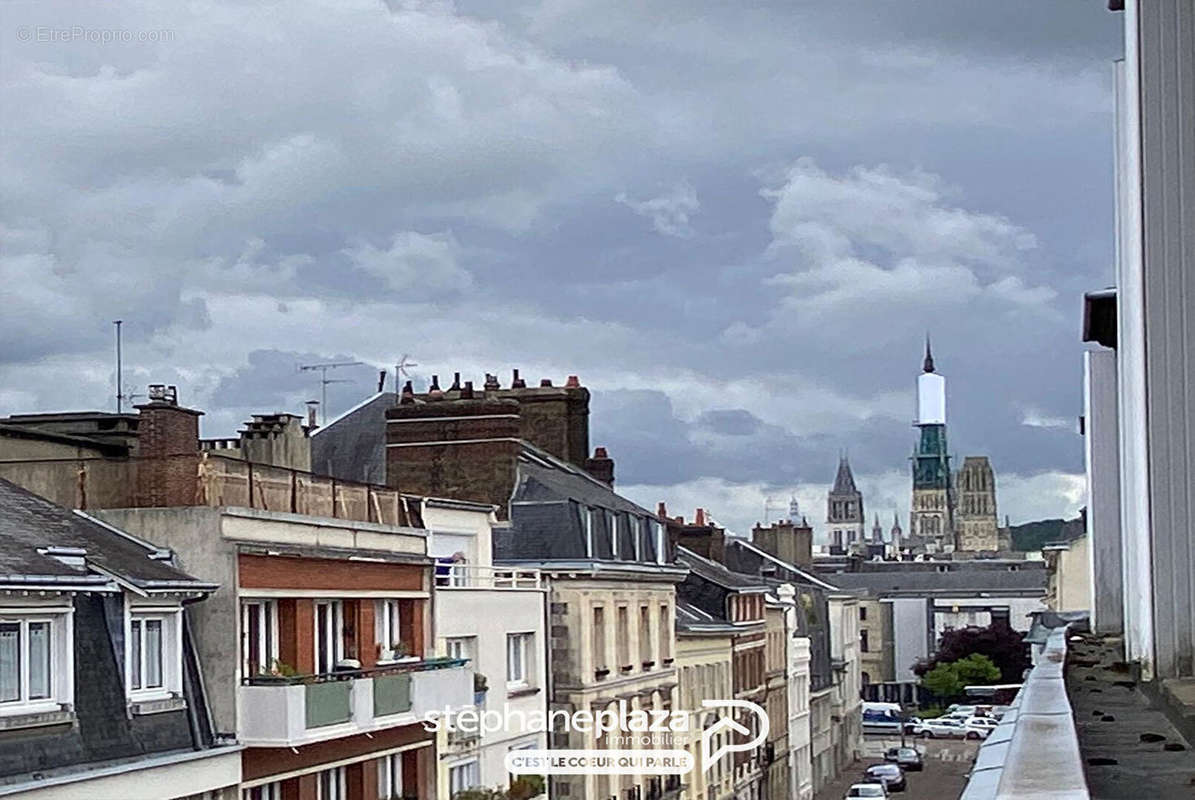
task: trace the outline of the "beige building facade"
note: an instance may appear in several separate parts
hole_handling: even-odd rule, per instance
[[[1091,610],[1093,603],[1091,575],[1092,570],[1088,536],[1085,534],[1069,542],[1046,545],[1042,550],[1049,569],[1048,593],[1046,600],[1048,607],[1055,611],[1072,611]]]
[[[697,711],[705,698],[732,697],[733,630],[718,632],[721,626],[703,619],[690,608],[681,607],[678,612],[676,665],[679,675],[678,704],[682,710]],[[701,756],[700,731],[707,722],[711,723],[717,718],[717,710],[694,715],[694,720],[700,722],[687,738],[684,749],[694,758],[694,770],[683,779],[685,786],[681,797],[687,800],[723,800],[733,797],[732,762],[724,758],[707,772]]]

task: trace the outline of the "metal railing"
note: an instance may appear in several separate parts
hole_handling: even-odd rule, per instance
[[[436,670],[463,666],[468,663],[468,659],[444,657],[432,658],[397,662],[364,669],[343,669],[322,673],[283,675],[265,674],[242,678],[242,685],[261,686],[277,685],[282,686],[299,685],[343,681],[385,675]]]
[[[541,572],[537,569],[531,569],[487,566],[476,566],[465,564],[437,564],[435,569],[436,587],[442,589],[543,589]]]
[[[984,742],[978,753],[961,800],[1090,800],[1071,708],[1066,692],[1064,677],[1068,625],[1052,629],[1038,660],[999,725]]]

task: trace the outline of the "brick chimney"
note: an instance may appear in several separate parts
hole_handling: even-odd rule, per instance
[[[198,419],[203,412],[178,406],[176,387],[152,383],[148,390],[148,402],[135,406],[139,414],[138,466],[136,470],[137,506],[148,507],[189,505],[195,502],[196,479],[199,453],[199,438]]]
[[[488,382],[486,388],[496,397],[514,399],[520,403],[521,435],[524,440],[575,466],[588,470],[589,450],[589,390],[582,386],[576,376],[569,376],[564,386],[554,386],[549,378],[542,379],[539,386],[528,386],[515,369],[510,389],[491,389]]]
[[[608,455],[606,448],[602,447],[596,447],[593,457],[587,459],[584,468],[593,477],[609,486],[613,487],[614,481],[614,461]]]
[[[439,392],[418,396],[404,392],[402,402],[386,411],[386,442],[387,484],[406,492],[491,503],[499,507],[499,516],[506,519],[508,502],[517,478],[517,462],[521,450],[519,401],[489,395],[452,399]]]
[[[752,532],[752,541],[755,546],[781,560],[802,568],[812,568],[812,529],[803,518],[801,521],[781,520],[766,526],[756,524]]]
[[[666,525],[672,545],[683,547],[706,558],[719,563],[725,563],[725,529],[713,523],[707,516],[705,510],[698,508],[696,519],[691,523],[685,523],[683,516],[678,516],[674,520],[662,515],[662,520]],[[660,511],[665,511],[664,504],[660,502]]]

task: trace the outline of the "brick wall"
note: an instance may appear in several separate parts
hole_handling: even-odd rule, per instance
[[[138,454],[144,458],[158,458],[157,462],[142,462],[136,473],[137,493],[137,505],[141,507],[160,507],[192,504],[195,500],[199,445],[198,419],[202,412],[178,406],[173,400],[153,400],[137,407],[140,415]]]

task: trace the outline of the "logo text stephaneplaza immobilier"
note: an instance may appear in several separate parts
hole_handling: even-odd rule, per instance
[[[743,700],[703,700],[701,712],[664,709],[629,709],[625,700],[619,700],[616,709],[567,711],[562,709],[525,711],[504,705],[501,710],[470,708],[429,712],[422,723],[427,731],[480,735],[498,732],[538,732],[583,733],[605,746],[588,750],[518,750],[507,753],[507,769],[516,774],[684,774],[695,768],[691,754],[679,748],[688,744],[691,731],[701,730],[702,770],[708,770],[726,753],[753,750],[765,741],[770,722],[762,706]],[[740,740],[731,742],[729,736],[714,750],[715,737],[723,731],[734,732]],[[738,709],[738,714],[717,716],[712,709]],[[655,748],[623,750],[617,747]]]

